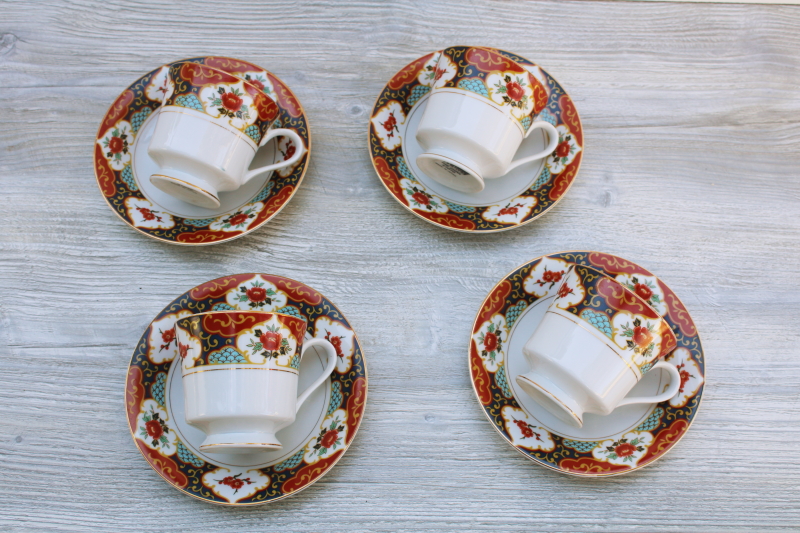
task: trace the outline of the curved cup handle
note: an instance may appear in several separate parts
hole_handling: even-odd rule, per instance
[[[308,349],[315,346],[322,347],[326,352],[328,356],[327,364],[322,374],[302,393],[297,398],[296,413],[305,401],[315,389],[322,385],[335,368],[337,361],[337,354],[335,349],[331,343],[324,339],[312,339],[304,342],[303,349],[301,355],[301,360]]]
[[[667,370],[670,375],[670,384],[668,390],[660,395],[647,397],[635,397],[623,399],[617,406],[642,403],[659,403],[671,399],[679,391],[681,379],[680,374],[674,365],[661,361],[652,366],[650,371],[660,368]]]
[[[292,165],[298,161],[305,153],[305,147],[302,139],[293,129],[287,129],[282,128],[270,130],[261,140],[258,147],[263,146],[271,139],[277,136],[284,136],[288,137],[295,142],[297,149],[294,155],[287,160],[254,169],[245,173],[242,183],[246,183],[253,178],[264,173],[288,166]]]
[[[537,121],[532,123],[525,135],[525,138],[537,129],[543,129],[547,132],[549,139],[549,144],[544,150],[536,154],[516,160],[513,160],[509,166],[506,172],[508,172],[517,167],[523,164],[549,156],[557,147],[559,139],[559,135],[557,130],[551,123],[544,121]]]

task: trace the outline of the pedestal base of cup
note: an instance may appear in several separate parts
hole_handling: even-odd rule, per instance
[[[516,381],[521,388],[542,407],[562,421],[574,427],[580,428],[583,424],[583,411],[577,403],[573,400],[559,387],[549,379],[535,372],[531,372],[517,376]]]
[[[242,454],[262,451],[282,449],[282,445],[278,440],[274,433],[266,432],[258,432],[254,433],[231,433],[209,434],[199,448],[202,452],[209,453]]]
[[[451,154],[443,151],[429,151],[418,156],[416,162],[419,167],[427,176],[448,187],[466,193],[476,193],[484,190],[484,179],[473,169],[477,167],[470,162],[466,162],[455,154]]]
[[[162,191],[178,199],[197,206],[211,209],[215,209],[220,206],[220,202],[216,188],[206,182],[206,181],[177,170],[171,169],[161,171],[164,173],[154,174],[150,176],[150,182],[156,187]]]

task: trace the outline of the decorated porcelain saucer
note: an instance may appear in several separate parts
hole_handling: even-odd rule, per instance
[[[307,119],[299,102],[289,88],[273,74],[253,64],[225,57],[198,57],[177,62],[191,62],[208,65],[246,79],[260,88],[279,105],[279,117],[273,127],[294,129],[305,142],[307,153],[295,164],[253,179],[235,191],[220,193],[220,208],[212,209],[195,206],[173,198],[151,184],[148,177],[158,171],[158,166],[146,151],[154,130],[159,107],[170,82],[168,78],[169,65],[164,65],[142,76],[127,88],[110,107],[103,119],[97,133],[94,155],[95,174],[100,189],[110,208],[128,225],[146,235],[165,242],[187,245],[208,245],[235,239],[255,230],[276,215],[291,199],[297,190],[307,169],[311,142]],[[275,142],[269,142],[258,151],[250,166],[254,168],[289,159],[297,149],[289,139],[281,137]],[[197,102],[186,101],[185,105],[190,106]]]
[[[430,53],[405,66],[385,86],[376,100],[371,117],[369,139],[372,163],[381,181],[392,196],[412,213],[432,223],[452,230],[468,232],[495,232],[516,228],[532,221],[551,209],[565,194],[575,179],[583,155],[583,135],[580,118],[572,101],[558,82],[539,66],[515,54],[498,50],[502,54],[526,67],[548,92],[544,105],[535,109],[538,119],[547,121],[556,126],[560,136],[558,146],[551,156],[516,168],[503,177],[486,181],[485,189],[478,193],[463,193],[440,184],[428,177],[417,167],[416,159],[423,151],[414,135],[427,104],[430,90],[437,77],[436,67],[441,51]],[[536,132],[522,142],[517,157],[533,155],[548,146],[543,132]],[[486,85],[477,79],[461,80],[467,83],[462,88],[486,95]]]
[[[469,365],[474,391],[492,425],[508,443],[534,462],[564,473],[591,477],[622,474],[644,467],[664,455],[685,435],[697,413],[703,393],[705,360],[700,338],[691,316],[671,289],[647,270],[627,260],[612,255],[595,252],[564,252],[537,258],[515,269],[494,287],[482,304],[474,323],[469,350]],[[679,392],[671,400],[657,404],[637,404],[620,407],[608,416],[586,414],[583,427],[578,429],[562,422],[539,406],[518,387],[515,377],[530,370],[522,351],[523,346],[541,320],[568,266],[573,263],[594,267],[634,290],[648,301],[667,321],[677,336],[678,348],[664,359],[675,365],[682,377]],[[647,373],[631,392],[629,396],[650,396],[664,390],[668,377],[658,372]],[[607,334],[612,326],[598,314],[596,327]]]
[[[213,503],[229,505],[252,505],[280,500],[308,487],[333,467],[350,445],[361,423],[367,397],[367,376],[365,360],[357,336],[340,310],[319,292],[299,282],[279,276],[251,273],[228,276],[207,282],[182,294],[157,315],[144,332],[133,353],[126,379],[125,405],[130,429],[135,444],[151,467],[172,486],[193,497]],[[333,373],[324,384],[314,391],[299,410],[295,422],[277,433],[283,449],[240,455],[203,453],[199,448],[204,439],[203,432],[185,423],[181,369],[171,363],[178,354],[174,323],[180,318],[197,312],[234,309],[272,311],[303,317],[309,322],[306,337],[328,339],[337,351],[338,361]],[[327,357],[312,347],[301,361],[298,389],[303,390],[323,371]],[[225,361],[235,360],[237,353],[232,349]]]

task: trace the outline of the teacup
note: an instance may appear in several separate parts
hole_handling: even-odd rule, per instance
[[[257,86],[228,73],[200,64],[186,62],[170,66],[171,91],[165,95],[147,153],[160,165],[160,171],[149,176],[152,184],[172,196],[200,207],[219,208],[219,192],[235,190],[254,177],[295,163],[303,156],[305,149],[302,139],[293,129],[272,128],[279,113],[277,104]],[[258,149],[276,136],[287,136],[299,147],[291,158],[251,170],[247,170]]]
[[[291,315],[271,312],[249,311],[218,311],[191,315],[176,321],[176,331],[183,383],[186,422],[207,434],[199,450],[212,453],[244,453],[281,448],[276,432],[292,423],[299,409],[314,390],[324,383],[336,366],[337,354],[332,344],[323,338],[304,341],[307,320]],[[297,390],[300,362],[307,350],[313,347],[323,348],[327,356],[326,370],[298,397]]]
[[[561,420],[576,427],[582,427],[584,413],[609,414],[619,406],[640,403],[655,403],[669,400],[678,392],[681,380],[677,367],[660,360],[676,347],[677,339],[666,320],[638,295],[617,281],[590,267],[575,265],[570,268],[538,327],[524,346],[523,351],[532,368],[530,372],[517,376],[516,380],[520,387],[540,405]],[[670,374],[670,383],[662,394],[645,397],[625,397],[643,376],[653,369],[664,369]]]
[[[557,146],[560,137],[555,127],[548,122],[535,120],[536,115],[546,106],[548,94],[544,86],[520,64],[490,49],[471,47],[449,47],[442,52],[437,63],[429,99],[415,136],[424,151],[416,160],[418,166],[425,174],[444,185],[463,192],[473,193],[483,191],[485,180],[501,177],[518,166],[550,155]],[[523,140],[534,131],[542,129],[548,134],[549,144],[539,153],[512,161]]]

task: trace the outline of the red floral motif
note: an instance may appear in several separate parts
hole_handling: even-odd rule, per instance
[[[272,352],[277,351],[281,345],[282,335],[278,332],[267,331],[258,338],[265,350]]]
[[[156,418],[145,423],[145,427],[148,434],[152,439],[157,440],[162,436],[163,430],[161,424]]]
[[[625,443],[621,443],[614,448],[614,451],[619,458],[627,457],[633,455],[637,450],[637,446],[627,442],[623,442]]]
[[[640,347],[646,347],[653,341],[653,337],[649,329],[645,326],[636,326],[633,330],[633,334],[632,339],[634,343]]]
[[[246,295],[249,300],[253,302],[262,302],[266,299],[267,295],[267,291],[262,287],[254,287],[256,286],[246,289]]]
[[[181,359],[185,359],[185,358],[188,354],[189,346],[184,344],[178,343],[178,349]]]
[[[243,103],[243,99],[231,92],[227,92],[220,95],[223,107],[228,110],[232,112],[237,112],[241,107]]]
[[[438,81],[443,75],[446,71],[446,69],[442,68],[436,68],[434,76],[434,81]]]
[[[241,488],[246,484],[251,484],[253,483],[248,476],[248,478],[240,478],[241,473],[234,476],[227,476],[221,480],[216,480],[219,484],[228,486],[234,489],[234,494],[236,494],[240,488]]]
[[[421,192],[414,192],[416,193],[412,194],[412,198],[417,202],[422,205],[429,206],[430,204],[430,200],[428,196]]]
[[[176,340],[175,325],[173,327],[164,331],[159,330],[162,337],[162,342],[165,342],[160,347],[159,351],[164,351],[162,350],[168,349],[171,343]]]
[[[394,130],[400,131],[397,126],[397,122],[393,112],[392,111],[386,121],[381,124],[388,133],[387,137],[391,139],[394,135]]]
[[[157,220],[158,222],[162,222],[162,218],[154,213],[153,211],[148,208],[144,207],[136,207],[145,221]]]
[[[565,282],[564,284],[562,284],[558,291],[558,296],[559,298],[563,298],[570,294],[574,292]]]
[[[570,153],[570,143],[567,141],[563,141],[556,146],[555,152],[556,156],[560,158],[567,157]]]
[[[285,161],[291,158],[296,152],[296,148],[292,142],[293,141],[289,141],[286,147],[286,150],[281,152],[283,156],[283,160]]]
[[[263,91],[263,90],[265,86],[260,80],[253,78],[247,77],[247,81],[251,84],[257,87],[261,90]]]
[[[329,341],[335,349],[336,353],[338,357],[343,358],[342,342],[343,336],[335,336],[330,333],[327,329],[325,339]]]
[[[496,334],[492,332],[486,332],[484,336],[484,349],[488,352],[494,351],[497,347],[498,343],[498,339]]]
[[[551,271],[545,270],[542,276],[542,280],[546,283],[554,283],[560,281],[563,275],[563,271],[555,272],[557,271]]]
[[[334,443],[338,440],[339,436],[339,432],[335,429],[329,429],[324,435],[320,441],[321,446],[324,448],[328,448],[332,447]]]
[[[124,143],[122,139],[118,137],[111,137],[108,144],[108,148],[111,153],[114,154],[121,152],[124,146]]]
[[[680,379],[679,393],[683,393],[685,385],[693,375],[689,373],[684,362],[676,366],[677,370],[679,371]]]
[[[513,421],[517,426],[522,434],[523,438],[531,438],[535,437],[537,440],[541,440],[541,435],[533,430],[534,427],[522,420],[514,419]]]
[[[513,100],[518,102],[522,99],[524,95],[524,91],[518,82],[513,81],[506,84],[506,94]]]
[[[243,213],[239,213],[231,217],[228,221],[231,226],[236,226],[242,224],[247,221],[249,217],[248,214]]]
[[[640,297],[646,301],[649,301],[653,294],[653,291],[645,284],[639,283],[634,284],[634,292]]]
[[[519,204],[519,203],[512,206],[509,204],[504,207],[498,211],[498,216],[510,215],[514,215],[518,214],[518,208],[523,207],[523,204]]]

